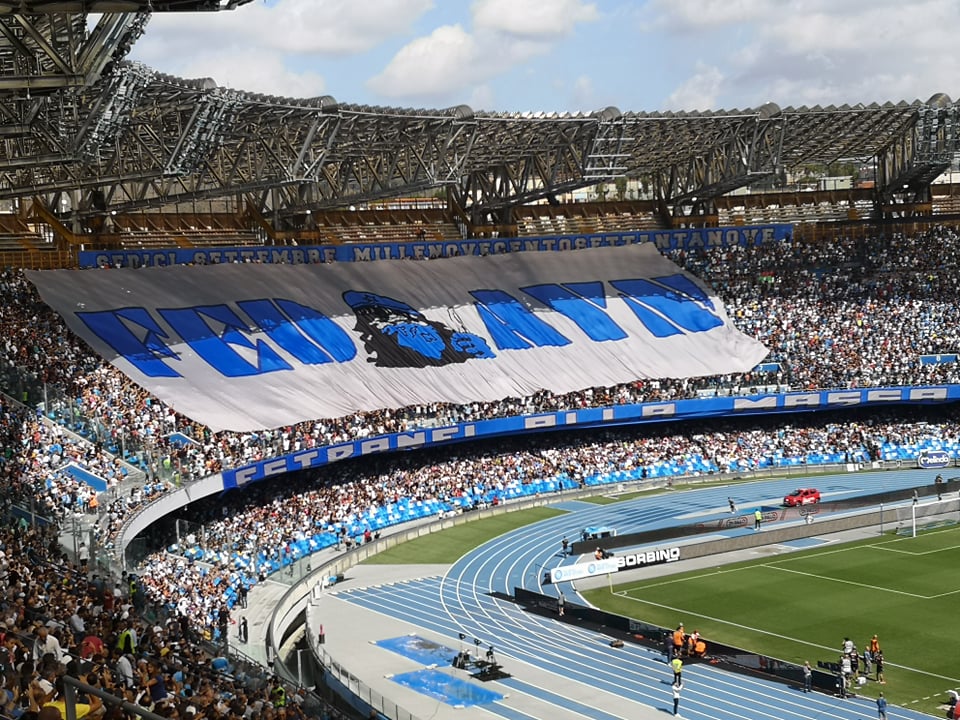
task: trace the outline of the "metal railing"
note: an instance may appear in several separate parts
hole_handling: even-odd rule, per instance
[[[63,676],[66,717],[65,720],[77,720],[78,693],[82,693],[99,698],[108,706],[118,706],[126,712],[147,720],[167,720],[160,715],[156,714],[137,704],[126,701],[103,690],[89,685],[71,676]]]

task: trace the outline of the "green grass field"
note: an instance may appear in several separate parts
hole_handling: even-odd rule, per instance
[[[861,651],[873,634],[878,633],[885,658],[887,684],[882,688],[872,681],[859,692],[873,697],[882,689],[890,701],[939,715],[936,707],[946,696],[946,689],[960,687],[960,653],[956,648],[958,611],[960,604],[960,525],[921,532],[916,538],[886,535],[862,542],[840,545],[825,544],[819,547],[760,560],[645,580],[584,592],[588,601],[606,610],[672,628],[682,621],[689,632],[696,628],[707,638],[794,662],[825,660],[836,662],[844,637],[850,637]]]
[[[477,521],[469,522],[435,533],[429,534],[393,547],[366,560],[366,564],[447,564],[455,562],[470,551],[492,539],[505,533],[536,522],[565,514],[565,511],[544,507],[538,507],[525,510],[511,512]]]

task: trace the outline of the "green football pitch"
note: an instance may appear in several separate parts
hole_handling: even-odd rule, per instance
[[[881,689],[892,702],[939,715],[937,705],[945,700],[947,689],[960,687],[960,529],[957,525],[923,531],[914,538],[889,534],[861,542],[839,545],[826,542],[814,548],[762,559],[644,580],[584,592],[585,599],[603,609],[673,629],[681,621],[689,633],[695,629],[708,639],[794,662],[837,661],[844,639],[850,637],[861,652],[873,634],[878,634],[885,658],[885,687],[871,681],[857,692],[874,698]]]

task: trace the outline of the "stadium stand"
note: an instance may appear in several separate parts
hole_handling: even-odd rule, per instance
[[[251,493],[294,512],[240,508],[234,516],[207,518],[213,544],[184,543],[147,561],[181,583],[90,580],[64,557],[52,530],[42,530],[96,514],[98,543],[108,549],[119,526],[154,497],[220,470],[290,452],[403,429],[550,410],[735,393],[757,388],[842,388],[957,381],[956,362],[923,363],[920,355],[956,352],[956,233],[944,227],[918,234],[908,223],[876,236],[867,222],[958,210],[957,189],[930,185],[957,152],[958,106],[941,92],[923,101],[833,107],[763,107],[702,112],[487,113],[460,106],[436,110],[349,105],[331,97],[281,98],[218,87],[213,80],[175,78],[125,59],[153,12],[233,9],[250,0],[170,0],[102,2],[4,2],[5,131],[3,201],[17,212],[0,215],[0,378],[9,394],[0,407],[2,498],[11,515],[39,522],[0,531],[0,568],[8,587],[2,627],[14,701],[3,712],[31,719],[47,692],[29,680],[37,669],[58,693],[57,670],[43,656],[59,647],[83,656],[88,631],[110,653],[132,625],[139,642],[127,673],[99,668],[70,656],[67,669],[160,715],[262,720],[332,715],[309,695],[286,694],[270,677],[222,656],[202,636],[223,634],[223,605],[244,585],[327,541],[343,526],[352,539],[392,523],[554,489],[562,484],[737,470],[779,463],[810,464],[860,458],[910,459],[924,446],[956,452],[952,416],[842,418],[799,424],[775,433],[761,427],[716,428],[699,438],[657,431],[630,438],[594,437],[459,459],[440,453],[433,467],[386,459],[347,479],[340,468],[305,475],[301,496],[281,496],[266,482]],[[557,396],[547,394],[460,406],[427,406],[316,421],[254,433],[215,433],[177,414],[92,355],[42,303],[17,268],[75,267],[77,248],[120,249],[364,242],[592,233],[796,221],[795,242],[775,248],[687,253],[675,259],[719,288],[738,326],[772,348],[767,369],[732,377],[645,381]],[[871,158],[874,187],[819,193],[730,194],[758,183],[777,191],[789,173],[851,157]],[[657,202],[555,205],[559,193],[628,175],[655,189]],[[442,186],[447,200],[381,199],[384,193],[418,194],[431,185]],[[155,669],[163,673],[166,690],[145,694],[142,687]],[[254,524],[258,536],[229,539]],[[197,612],[195,625],[175,613]]]
[[[2,274],[8,327],[4,357],[9,365],[29,368],[48,388],[50,411],[71,418],[73,429],[98,435],[97,428],[122,428],[131,449],[142,448],[148,439],[158,452],[174,452],[184,479],[280,452],[292,443],[326,444],[402,429],[571,407],[592,406],[735,392],[752,387],[772,385],[785,388],[843,388],[956,381],[956,364],[922,365],[920,354],[949,353],[957,348],[952,282],[948,274],[929,275],[951,257],[959,241],[956,232],[943,228],[910,238],[896,236],[867,243],[850,240],[828,244],[798,241],[780,246],[677,254],[675,259],[713,284],[728,301],[728,311],[742,329],[766,343],[773,350],[769,360],[779,365],[775,372],[685,381],[646,381],[610,389],[596,389],[570,397],[537,396],[494,403],[452,407],[426,406],[341,419],[326,419],[295,428],[287,438],[272,430],[244,440],[225,433],[216,437],[152,399],[80,346],[57,318],[40,304],[32,287],[14,270]],[[197,446],[171,449],[167,436],[176,430],[199,441]],[[116,451],[120,438],[112,435],[107,439]],[[864,270],[846,267],[856,261]],[[824,326],[823,317],[835,318]]]
[[[906,411],[848,416],[839,415],[760,422],[723,422],[701,425],[695,436],[676,426],[576,434],[547,439],[519,439],[459,452],[454,460],[443,451],[311,471],[278,487],[266,483],[231,499],[225,516],[223,498],[199,503],[181,517],[204,528],[203,548],[197,542],[168,546],[145,558],[142,573],[153,598],[161,598],[193,617],[204,617],[207,628],[214,633],[218,598],[234,606],[240,585],[249,586],[317,551],[334,546],[349,548],[393,525],[496,505],[518,498],[552,494],[560,490],[645,480],[662,482],[673,478],[746,473],[770,468],[809,467],[915,459],[921,450],[942,449],[956,457],[960,449],[955,410],[935,414]],[[217,592],[190,591],[197,588],[217,588]],[[157,533],[169,537],[169,527]]]
[[[45,420],[32,408],[43,396],[26,394],[28,405],[4,404],[5,445],[18,449],[4,460],[6,504],[24,503],[55,522],[91,508],[90,476],[103,479],[108,488],[97,501],[98,539],[104,548],[131,512],[174,485],[245,463],[298,450],[409,428],[558,409],[741,392],[754,388],[840,388],[958,382],[957,363],[922,364],[920,355],[955,352],[958,308],[954,268],[960,234],[945,226],[920,233],[824,241],[798,239],[774,245],[674,253],[674,260],[718,289],[738,327],[768,345],[775,370],[728,377],[638,382],[614,388],[596,388],[560,397],[547,394],[486,404],[423,407],[318,421],[254,434],[214,433],[176,414],[87,351],[42,302],[18,270],[0,273],[1,358],[9,376],[46,386]],[[204,546],[186,541],[146,557],[142,583],[145,595],[175,617],[186,613],[198,620],[192,631],[215,640],[221,635],[220,610],[235,603],[240,586],[249,586],[318,549],[363,538],[392,525],[568,487],[750,470],[766,467],[911,460],[923,449],[944,449],[955,459],[960,453],[952,410],[932,422],[932,414],[819,418],[771,430],[765,426],[719,427],[698,435],[662,430],[554,442],[456,458],[394,460],[309,473],[282,493],[270,485],[256,486],[218,519],[201,504],[190,518],[204,522]],[[134,492],[118,492],[123,476],[143,472]]]
[[[414,208],[409,209],[385,207],[380,209],[363,209],[352,211],[325,211],[312,214],[312,221],[325,239],[333,243],[352,242],[408,242],[422,240],[461,240],[461,234],[447,212],[429,208],[424,209]]]
[[[409,198],[404,202],[369,203],[353,209],[319,209],[301,213],[280,228],[248,204],[242,210],[121,213],[87,221],[84,233],[72,233],[35,198],[25,214],[0,213],[0,256],[8,267],[56,267],[43,253],[91,244],[106,249],[145,249],[237,246],[364,243],[379,242],[458,241],[466,237],[592,235],[608,232],[657,231],[680,225],[705,226],[737,226],[761,224],[794,224],[797,236],[832,237],[837,234],[864,237],[882,216],[871,189],[855,188],[844,190],[773,192],[724,196],[713,200],[715,214],[707,216],[667,217],[654,200],[634,200],[523,205],[512,209],[512,222],[493,226],[473,225],[460,209],[439,209],[436,198]],[[932,202],[928,208],[947,221],[960,213],[960,186],[948,183],[931,186]],[[68,256],[57,261],[61,265],[76,262]]]
[[[515,208],[513,214],[519,236],[540,237],[544,236],[592,234],[608,232],[640,230],[644,231],[664,229],[665,225],[656,212],[656,205],[651,201],[613,201],[609,202],[590,202],[554,205],[532,205]]]
[[[89,574],[83,566],[71,561],[60,551],[55,529],[24,524],[0,529],[3,551],[0,568],[7,590],[0,629],[4,651],[1,660],[6,678],[12,680],[3,704],[6,718],[35,718],[43,705],[65,705],[62,673],[82,678],[87,684],[165,718],[196,715],[221,718],[263,713],[263,717],[307,718],[312,717],[343,718],[341,714],[304,691],[288,693],[264,670],[227,660],[188,623],[154,606],[135,577],[124,575],[119,582]],[[84,709],[96,717],[104,712],[97,698],[85,698]],[[126,717],[120,706],[107,706],[104,716],[116,719]]]
[[[109,248],[158,248],[174,246],[185,247],[247,246],[262,244],[259,232],[243,225],[242,220],[229,213],[158,213],[146,214],[111,216],[112,231],[100,233],[96,238],[97,243]]]
[[[949,183],[943,184],[935,184],[931,186],[932,204],[932,210],[935,214],[948,217],[960,215],[960,189],[953,184]]]
[[[41,250],[47,248],[50,244],[47,239],[42,236],[37,226],[31,226],[21,215],[14,213],[0,213],[0,251]]]
[[[827,245],[800,241],[757,248],[714,250],[704,253],[678,253],[675,259],[713,284],[728,300],[728,310],[742,329],[765,342],[772,351],[769,360],[775,371],[688,381],[648,381],[607,389],[598,388],[563,397],[547,395],[466,406],[428,406],[319,421],[255,434],[212,433],[171,411],[83,349],[53,314],[43,308],[30,285],[14,270],[3,274],[6,364],[28,369],[47,386],[49,415],[64,421],[70,431],[86,435],[92,447],[77,454],[96,459],[99,450],[119,455],[161,481],[184,481],[297,449],[326,445],[404,429],[559,409],[742,392],[758,387],[794,388],[839,388],[957,382],[957,363],[923,365],[920,354],[948,353],[957,347],[953,282],[949,273],[930,274],[954,256],[959,241],[956,232],[943,228],[909,238],[896,236],[870,242],[840,241]],[[173,441],[174,435],[191,439],[184,444]]]

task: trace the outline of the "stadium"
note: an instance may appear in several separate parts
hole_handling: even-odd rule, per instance
[[[954,185],[960,106],[942,92],[925,101],[682,112],[505,113],[351,105],[333,97],[289,98],[229,90],[208,79],[176,78],[126,58],[154,12],[244,12],[245,0],[19,2],[0,2],[4,142],[0,146],[3,489],[1,653],[9,718],[391,718],[652,718],[671,711],[674,654],[683,661],[682,715],[689,718],[860,718],[876,712],[882,692],[900,720],[954,714],[960,678],[949,649],[960,513],[957,259],[960,255],[960,184]],[[887,666],[862,651],[881,642]]]

